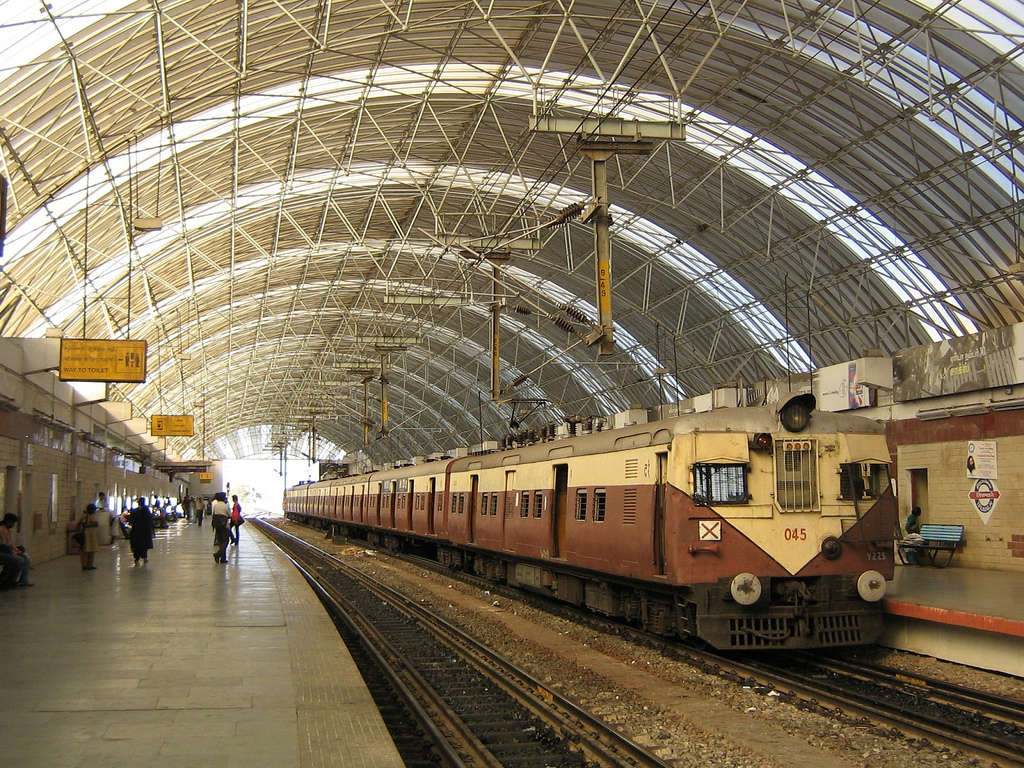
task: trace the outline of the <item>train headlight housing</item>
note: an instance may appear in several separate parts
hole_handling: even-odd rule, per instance
[[[869,570],[862,573],[858,579],[857,584],[858,595],[867,602],[876,602],[880,600],[885,596],[886,590],[886,582],[884,576],[876,570]]]
[[[789,432],[799,432],[805,429],[809,423],[816,405],[816,398],[810,394],[800,394],[790,398],[781,406],[778,412],[781,424]]]
[[[821,548],[822,555],[828,560],[836,560],[842,555],[842,543],[836,536],[828,536],[822,541]]]
[[[762,586],[760,580],[753,574],[745,572],[737,575],[732,579],[730,586],[730,592],[733,598],[738,604],[746,606],[754,605],[760,599],[762,592]]]

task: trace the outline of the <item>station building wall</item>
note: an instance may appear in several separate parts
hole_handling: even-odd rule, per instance
[[[177,498],[182,494],[183,482],[141,466],[112,450],[89,443],[76,434],[42,424],[26,414],[15,412],[0,412],[0,501],[3,513],[11,511],[19,516],[18,538],[26,547],[35,562],[40,563],[68,554],[68,528],[76,522],[85,506],[96,499],[100,491],[107,493],[114,514],[137,496]],[[111,533],[117,533],[117,526],[102,520],[99,535],[101,544],[109,542]]]
[[[895,457],[895,471],[903,519],[916,501],[922,508],[923,523],[960,524],[965,526],[965,545],[954,557],[953,566],[1024,573],[1024,409],[930,420],[908,419],[890,422],[888,426],[890,445]],[[967,465],[968,447],[972,441],[990,441],[996,444],[997,476],[989,481],[999,495],[989,513],[984,512],[985,502],[972,499],[978,478],[970,475]]]

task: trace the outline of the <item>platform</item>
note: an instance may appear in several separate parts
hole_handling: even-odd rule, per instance
[[[886,629],[880,642],[883,646],[907,650],[977,667],[1024,677],[1024,655],[1021,651],[1024,634],[1024,578],[1020,574],[955,567],[941,568],[897,565],[894,581],[889,583],[885,601]]]
[[[83,571],[76,555],[40,564],[31,572],[35,586],[0,591],[0,721],[2,725],[2,764],[24,768],[136,768],[214,768],[291,767],[400,768],[403,763],[348,652],[319,601],[289,561],[251,526],[242,526],[240,547],[230,547],[227,566],[213,562],[212,529],[180,522],[159,533],[147,565],[135,566],[126,540],[97,552],[95,571]]]

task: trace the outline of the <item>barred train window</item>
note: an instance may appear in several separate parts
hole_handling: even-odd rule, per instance
[[[575,519],[578,521],[586,521],[587,501],[587,490],[578,490],[576,496]]]
[[[820,507],[818,486],[817,451],[816,440],[809,438],[776,440],[775,448],[776,480],[776,499],[781,511],[818,511]]]
[[[606,502],[606,489],[596,489],[594,493],[594,503],[593,518],[594,522],[603,522],[605,518]]]
[[[523,491],[522,494],[521,499],[520,518],[528,518],[530,510],[530,491]]]
[[[853,463],[840,465],[840,497],[845,500],[864,499],[877,499],[889,485],[888,465],[875,463]]]
[[[543,502],[543,495],[542,491],[536,491],[534,499],[534,518],[542,518]]]
[[[747,478],[747,464],[718,464],[696,463],[694,467],[694,502],[700,506],[731,504],[744,504],[748,503]]]

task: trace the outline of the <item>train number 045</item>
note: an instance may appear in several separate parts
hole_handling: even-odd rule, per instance
[[[786,541],[805,541],[807,538],[807,532],[806,528],[786,528],[784,532],[784,537]]]

